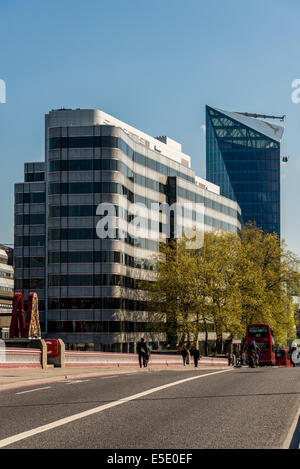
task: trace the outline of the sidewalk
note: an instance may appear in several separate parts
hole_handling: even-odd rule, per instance
[[[196,368],[192,365],[186,367],[178,365],[174,366],[151,366],[151,364],[146,368],[139,369],[139,366],[122,367],[103,367],[99,366],[83,367],[77,367],[55,368],[42,369],[18,368],[0,369],[0,392],[6,390],[55,382],[59,382],[72,379],[76,379],[109,375],[136,373],[146,373],[160,371],[188,371],[224,369],[228,367],[201,365]]]

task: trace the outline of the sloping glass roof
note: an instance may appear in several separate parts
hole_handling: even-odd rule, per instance
[[[226,111],[216,108],[209,106],[212,109],[246,126],[280,143],[284,132],[284,127],[273,124],[256,118],[245,116],[239,113]]]

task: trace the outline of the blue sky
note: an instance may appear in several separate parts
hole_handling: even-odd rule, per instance
[[[42,161],[44,157],[44,114],[55,108],[95,108],[100,109],[152,135],[167,135],[183,144],[183,151],[192,156],[192,166],[198,175],[205,177],[205,154],[204,135],[201,127],[205,121],[205,103],[227,110],[277,115],[286,114],[283,152],[291,157],[284,169],[283,235],[289,248],[300,255],[299,233],[300,229],[300,105],[292,102],[292,81],[300,77],[300,4],[298,0],[184,0],[115,0],[110,2],[102,0],[0,0],[0,79],[5,80],[7,89],[6,104],[0,104],[0,201],[0,242],[13,244],[13,203],[14,183],[23,181],[24,161]]]

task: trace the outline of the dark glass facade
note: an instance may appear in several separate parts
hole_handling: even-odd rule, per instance
[[[227,111],[225,115],[219,110],[206,106],[206,179],[220,186],[222,195],[236,201],[240,206],[242,213],[242,224],[253,222],[266,232],[276,232],[280,237],[280,142],[249,126],[229,116]]]

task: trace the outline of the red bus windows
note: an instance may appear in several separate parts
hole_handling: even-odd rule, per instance
[[[268,326],[249,326],[248,333],[248,337],[251,338],[268,338],[269,334]]]

